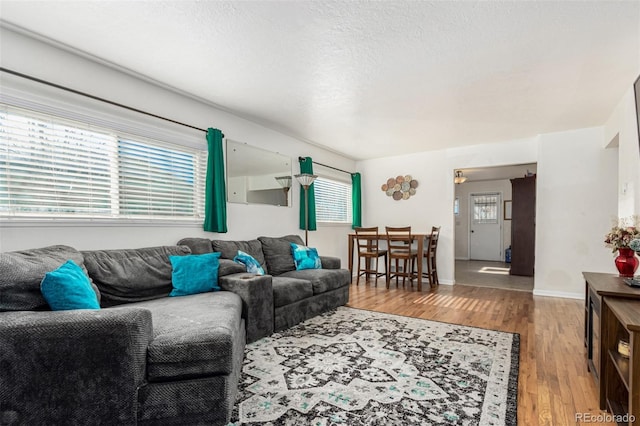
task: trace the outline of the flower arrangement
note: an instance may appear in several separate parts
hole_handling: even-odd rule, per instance
[[[640,239],[640,216],[634,216],[629,218],[621,219],[615,222],[609,233],[605,235],[605,245],[612,248],[612,252],[616,252],[619,248],[632,248],[631,244],[634,240],[634,246],[638,245],[635,241]],[[638,251],[635,248],[634,251]]]
[[[630,248],[635,251],[635,252],[640,253],[640,238],[638,238],[631,240],[631,242],[629,244],[629,248]]]

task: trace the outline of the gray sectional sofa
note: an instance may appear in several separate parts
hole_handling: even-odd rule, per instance
[[[0,425],[45,424],[96,425],[100,424],[201,425],[227,424],[233,408],[246,343],[348,302],[349,271],[339,269],[339,259],[323,258],[323,270],[296,271],[291,267],[289,240],[302,243],[297,235],[242,242],[227,242],[185,238],[179,245],[138,249],[79,251],[67,246],[55,246],[18,252],[0,253]],[[71,258],[88,273],[103,310],[50,311],[38,288],[43,276]],[[177,297],[167,297],[171,289],[171,265],[167,256],[209,252],[221,251],[219,281],[222,291]],[[248,274],[244,267],[230,260],[232,247],[241,247],[258,259],[262,250],[264,266],[277,276]]]

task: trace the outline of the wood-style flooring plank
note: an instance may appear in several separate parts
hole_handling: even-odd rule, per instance
[[[382,312],[516,333],[520,333],[520,356],[518,390],[518,425],[567,425],[576,424],[576,413],[587,413],[592,416],[603,415],[598,406],[595,383],[587,369],[583,337],[584,327],[584,306],[582,301],[547,297],[538,297],[526,292],[463,285],[453,286],[442,285],[431,289],[426,286],[421,293],[409,285],[387,289],[381,279],[376,287],[374,282],[361,280],[359,286],[352,284],[348,306]]]

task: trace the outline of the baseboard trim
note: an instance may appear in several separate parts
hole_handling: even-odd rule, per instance
[[[533,296],[551,297],[562,298],[573,299],[584,300],[585,293],[558,292],[556,291],[543,290],[533,289]]]

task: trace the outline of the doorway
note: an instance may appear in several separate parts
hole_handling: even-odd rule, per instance
[[[502,197],[500,193],[496,192],[489,192],[487,193],[474,193],[470,194],[469,207],[469,256],[470,260],[498,261],[502,260],[502,222],[501,211]]]
[[[454,226],[454,248],[455,252],[454,283],[460,284],[528,291],[533,291],[533,277],[524,277],[510,274],[511,265],[505,255],[512,242],[512,180],[537,174],[537,163],[528,163],[517,165],[492,167],[456,169],[454,171],[461,171],[466,179],[463,183],[455,184]]]

